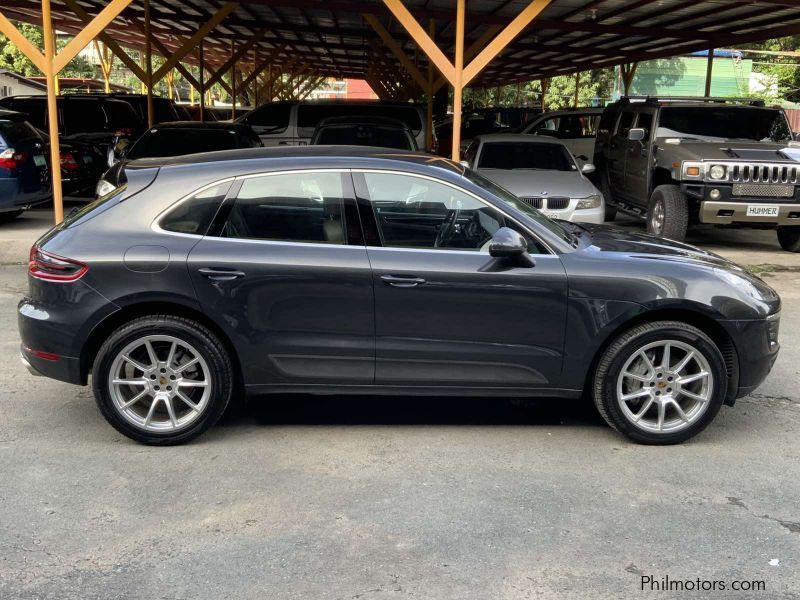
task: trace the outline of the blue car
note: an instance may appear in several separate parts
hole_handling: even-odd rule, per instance
[[[8,221],[15,218],[28,208],[34,205],[45,202],[52,197],[51,183],[48,164],[45,152],[46,145],[36,130],[25,120],[25,114],[0,109],[0,222]]]

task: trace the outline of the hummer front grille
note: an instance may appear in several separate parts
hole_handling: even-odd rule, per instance
[[[772,183],[797,184],[800,180],[800,167],[787,165],[779,165],[759,163],[736,163],[738,164],[728,165],[731,181],[737,183]]]

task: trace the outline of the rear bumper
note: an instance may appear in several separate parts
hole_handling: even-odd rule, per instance
[[[752,202],[741,202],[705,201],[701,203],[699,218],[702,223],[719,224],[746,223],[766,223],[778,225],[800,225],[800,204],[794,203],[770,202],[762,198]],[[769,215],[747,216],[747,208],[752,205],[767,205],[777,207],[777,215],[773,216]]]
[[[43,376],[69,383],[80,385],[85,385],[80,372],[80,361],[78,358],[62,356],[55,358],[49,358],[45,359],[35,355],[32,350],[23,344],[20,348],[20,360],[32,376]]]

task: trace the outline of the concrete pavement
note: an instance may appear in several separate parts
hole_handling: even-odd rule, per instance
[[[257,403],[240,416],[229,418],[189,446],[153,449],[128,441],[103,421],[88,390],[28,375],[17,361],[16,303],[26,284],[22,266],[0,268],[0,599],[344,599],[379,600],[401,596],[435,600],[555,598],[628,599],[634,598],[793,599],[800,597],[800,439],[800,392],[797,387],[800,358],[800,272],[767,273],[768,280],[783,295],[782,352],[766,385],[732,408],[724,407],[716,421],[690,444],[664,448],[636,446],[610,431],[587,404],[554,400],[523,404],[499,400],[284,397]],[[765,592],[642,592],[643,575],[656,579],[764,581]]]

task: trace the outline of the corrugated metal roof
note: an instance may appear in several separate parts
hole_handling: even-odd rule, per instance
[[[554,0],[472,83],[476,86],[491,86],[691,52],[717,46],[734,47],[749,42],[800,33],[800,0]],[[366,13],[376,15],[422,71],[427,68],[427,60],[380,0],[241,0],[238,7],[204,39],[206,63],[219,66],[231,55],[231,44],[241,45],[263,29],[263,37],[239,63],[257,63],[273,49],[286,45],[272,60],[277,69],[293,60],[294,71],[334,76],[359,78],[379,63],[383,69],[401,70],[399,63],[362,16]],[[212,0],[151,0],[152,33],[172,52],[223,4]],[[469,0],[467,4],[467,48],[492,25],[505,25],[527,6],[527,0]],[[434,19],[437,42],[451,57],[454,34],[455,4],[452,0],[405,0],[405,4],[427,30],[430,19]],[[135,47],[143,47],[143,3],[136,1],[106,29],[116,41]],[[1,11],[11,19],[40,23],[41,11],[39,0],[3,0]],[[76,32],[83,24],[62,0],[52,0],[53,16],[60,31]],[[81,7],[93,16],[106,4],[102,0],[78,0]],[[184,62],[197,63],[196,53],[191,53]]]

